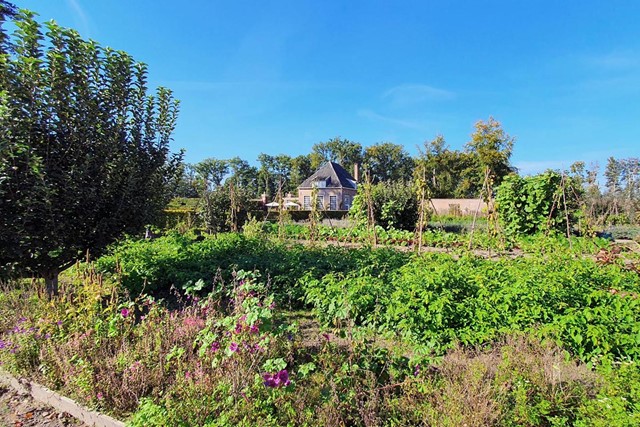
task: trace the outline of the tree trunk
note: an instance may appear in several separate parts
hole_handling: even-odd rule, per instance
[[[46,290],[48,298],[50,299],[58,295],[58,279],[59,273],[58,269],[53,269],[42,272],[42,276],[45,280]]]

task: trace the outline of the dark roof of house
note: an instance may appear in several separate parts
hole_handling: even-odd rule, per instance
[[[334,162],[326,162],[312,175],[303,182],[298,188],[313,188],[315,182],[324,180],[326,183],[326,188],[345,188],[356,189],[356,182],[352,176],[340,165]]]

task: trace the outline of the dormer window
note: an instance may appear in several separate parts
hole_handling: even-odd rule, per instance
[[[326,179],[320,179],[315,181],[314,183],[314,187],[317,188],[326,188],[330,179],[330,178]]]

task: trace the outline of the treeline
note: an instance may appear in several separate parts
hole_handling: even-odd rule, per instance
[[[487,122],[479,121],[475,126],[476,130],[462,150],[451,150],[442,136],[437,136],[434,140],[425,142],[418,156],[412,158],[402,145],[384,141],[364,148],[360,143],[337,137],[325,142],[314,144],[309,154],[294,157],[284,154],[273,155],[262,153],[257,158],[257,166],[253,166],[247,161],[238,157],[227,159],[209,158],[195,164],[184,164],[181,179],[174,194],[178,197],[198,197],[203,188],[213,190],[224,185],[232,185],[256,196],[263,194],[273,198],[279,191],[295,193],[297,186],[325,162],[332,161],[339,163],[353,175],[354,164],[359,164],[361,181],[367,174],[372,183],[412,181],[416,164],[422,162],[426,164],[427,178],[432,185],[433,196],[445,198],[477,197],[483,182],[485,165],[489,165],[494,172],[498,184],[506,174],[516,171],[510,162],[514,139],[505,133],[499,122],[490,117]]]
[[[237,230],[246,218],[252,201],[264,195],[272,201],[291,193],[295,196],[299,184],[327,161],[337,162],[353,174],[354,165],[358,165],[360,183],[370,185],[369,200],[376,223],[387,227],[414,229],[420,215],[420,199],[443,198],[474,198],[493,199],[500,185],[508,175],[518,173],[510,161],[515,139],[506,133],[499,122],[491,117],[486,121],[478,121],[469,141],[459,150],[451,149],[443,136],[439,135],[432,140],[424,143],[417,156],[411,156],[402,145],[384,141],[364,148],[360,143],[338,137],[312,145],[310,153],[294,157],[284,154],[273,155],[262,153],[257,157],[257,167],[238,157],[226,160],[209,158],[195,164],[184,164],[182,174],[176,186],[175,196],[201,198],[199,213],[204,226],[210,231]],[[556,171],[555,188],[545,189],[555,194],[561,184],[575,217],[577,209],[590,226],[601,227],[605,225],[638,223],[640,170],[638,158],[616,159],[612,157],[608,161],[604,172],[605,184],[601,186],[599,165],[593,164],[587,168],[584,162],[575,162],[567,171]],[[365,216],[368,209],[362,195],[354,203],[361,216]],[[544,197],[545,192],[540,192],[536,197]],[[543,182],[549,177],[541,177],[538,181]],[[551,199],[547,204],[554,205]]]

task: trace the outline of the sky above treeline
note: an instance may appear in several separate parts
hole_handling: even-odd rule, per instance
[[[238,156],[254,163],[259,153],[296,155],[309,153],[313,144],[339,136],[368,146],[382,141],[404,145],[409,153],[416,156],[419,146],[441,133],[451,149],[461,149],[469,140],[475,122],[494,116],[516,140],[512,161],[525,175],[549,168],[568,168],[573,161],[598,162],[603,170],[607,157],[640,157],[640,0],[538,0],[430,0],[410,1],[308,0],[274,1],[54,0],[14,0],[15,5],[39,12],[41,22],[52,19],[101,44],[130,53],[135,59],[149,64],[149,84],[169,87],[182,104],[172,147],[186,149],[186,161],[193,163],[208,157],[227,158]]]

